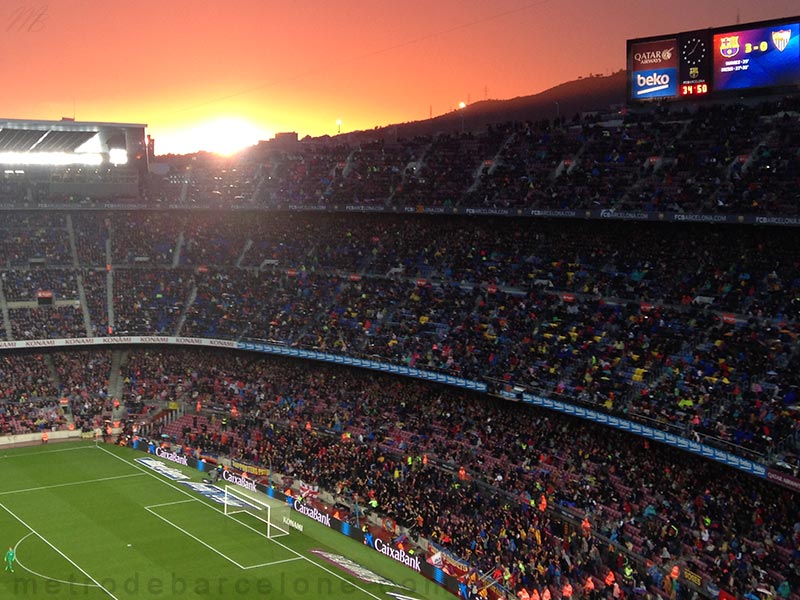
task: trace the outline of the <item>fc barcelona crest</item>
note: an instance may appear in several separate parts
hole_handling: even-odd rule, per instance
[[[735,36],[730,36],[722,37],[720,41],[720,52],[723,57],[728,58],[732,58],[736,56],[740,50],[739,39],[739,35]]]

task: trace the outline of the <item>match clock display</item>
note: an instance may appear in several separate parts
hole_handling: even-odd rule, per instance
[[[688,66],[698,66],[704,62],[708,54],[708,49],[705,41],[700,36],[692,36],[683,42],[681,50],[681,57],[684,64]]]

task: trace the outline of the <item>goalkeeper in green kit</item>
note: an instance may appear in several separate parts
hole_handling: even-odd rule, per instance
[[[15,553],[13,547],[10,546],[5,556],[6,564],[5,570],[14,573],[13,564],[15,557]]]

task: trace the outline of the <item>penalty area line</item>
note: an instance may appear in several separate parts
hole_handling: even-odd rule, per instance
[[[8,508],[4,504],[0,503],[0,507],[40,539],[63,558],[76,568],[111,598],[115,600],[119,600],[115,595],[93,577],[86,571],[38,532],[21,518]]]

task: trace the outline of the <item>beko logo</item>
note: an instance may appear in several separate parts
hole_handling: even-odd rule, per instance
[[[663,90],[668,89],[670,85],[670,76],[665,73],[655,73],[648,75],[636,74],[637,95],[641,96]]]

